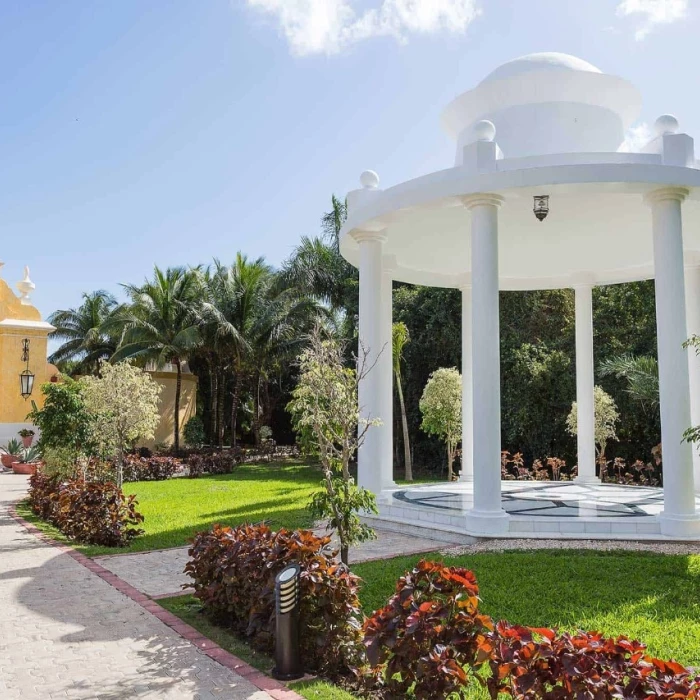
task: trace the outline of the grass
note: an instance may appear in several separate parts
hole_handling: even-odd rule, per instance
[[[186,545],[196,532],[208,529],[215,524],[236,525],[246,522],[268,521],[272,527],[305,528],[313,524],[306,508],[312,492],[319,487],[321,475],[318,469],[297,461],[241,465],[230,475],[206,476],[195,479],[179,478],[157,482],[138,482],[125,484],[124,492],[136,494],[139,503],[138,510],[146,517],[142,527],[146,532],[134,540],[129,547],[119,549],[103,547],[71,544],[88,556],[153,550]],[[21,515],[52,536],[66,541],[54,528],[32,516],[31,511],[24,504],[17,509]]]
[[[532,626],[553,626],[568,630],[582,629],[596,630],[613,637],[622,634],[645,641],[651,654],[664,658],[673,658],[688,666],[700,666],[700,556],[677,556],[627,552],[598,552],[583,550],[545,550],[464,555],[457,557],[440,557],[439,554],[402,557],[353,565],[352,569],[363,578],[361,600],[366,615],[383,605],[393,591],[398,578],[424,556],[472,569],[479,580],[483,611],[495,618]],[[212,628],[215,632],[214,641],[250,663],[250,648],[230,633],[212,626],[199,610],[199,604],[192,596],[157,601],[207,636]],[[310,700],[348,700],[351,695],[321,680],[295,685],[294,690]],[[471,700],[486,698],[485,692],[473,685],[465,696]]]

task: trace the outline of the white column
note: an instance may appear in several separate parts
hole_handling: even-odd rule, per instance
[[[574,286],[575,292],[576,382],[578,473],[576,481],[580,483],[599,483],[600,481],[596,476],[595,432],[593,327],[592,304],[592,287],[589,283]]]
[[[460,481],[473,482],[473,397],[472,374],[472,302],[471,285],[464,285],[462,289],[462,316],[461,320],[462,328],[462,457],[462,469],[460,473]]]
[[[382,408],[382,383],[379,359],[383,344],[381,302],[383,281],[382,260],[383,244],[386,238],[383,232],[361,231],[354,235],[359,245],[359,324],[358,357],[364,361],[366,374],[360,382],[358,389],[360,417],[369,420],[381,418]],[[358,452],[358,484],[377,494],[381,491],[382,484],[381,467],[383,456],[383,444],[382,427],[370,427]]]
[[[393,480],[393,365],[392,361],[393,279],[391,272],[393,268],[391,256],[384,256],[381,292],[379,307],[381,321],[380,338],[381,351],[376,368],[381,386],[380,393],[381,404],[379,414],[383,424],[376,429],[380,441],[379,486],[381,490],[392,488],[396,486]]]
[[[686,318],[686,329],[689,338],[695,334],[700,336],[700,261],[697,254],[686,254],[685,280]],[[700,356],[696,353],[696,349],[691,347],[687,351],[688,355],[691,423],[694,426],[700,425]],[[700,450],[698,445],[693,445],[692,451],[694,474],[695,493],[700,493]]]
[[[657,326],[664,492],[664,509],[659,518],[662,534],[677,537],[688,537],[700,535],[700,520],[695,508],[694,482],[691,445],[683,441],[683,433],[691,424],[688,362],[686,352],[682,346],[687,334],[686,323],[681,204],[689,192],[682,188],[666,188],[652,192],[647,198],[652,210],[652,218]]]
[[[507,531],[509,518],[501,505],[501,474],[500,467],[501,445],[500,395],[499,282],[498,259],[498,210],[504,199],[494,194],[478,194],[463,198],[464,204],[471,212],[472,325],[472,370],[473,404],[478,409],[473,412],[473,431],[478,437],[479,447],[473,451],[474,486],[473,507],[467,514],[467,529],[470,534],[497,535]]]

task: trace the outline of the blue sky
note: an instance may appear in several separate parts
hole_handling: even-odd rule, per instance
[[[1,0],[0,11],[0,259],[4,261],[3,277],[14,286],[26,263],[37,286],[33,300],[44,314],[80,303],[80,292],[100,288],[118,292],[120,282],[140,282],[156,263],[163,266],[233,259],[237,249],[279,265],[290,253],[301,235],[314,233],[331,196],[355,188],[362,169],[376,169],[384,186],[453,164],[453,146],[439,127],[439,114],[447,102],[505,61],[534,51],[559,51],[573,54],[635,82],[644,92],[643,123],[669,111],[678,117],[683,131],[700,136],[700,101],[697,76],[700,28],[697,0],[255,0]]]

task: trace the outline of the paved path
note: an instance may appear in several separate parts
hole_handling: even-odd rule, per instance
[[[5,700],[91,700],[96,699],[121,700],[166,698],[170,700],[270,700],[271,696],[207,656],[143,608],[64,553],[34,537],[8,515],[8,506],[22,496],[26,488],[26,478],[0,473],[0,699]]]
[[[192,580],[182,572],[188,560],[187,547],[142,553],[109,555],[95,558],[101,565],[147,595],[155,598],[176,595],[183,592],[182,587],[191,585]],[[443,542],[386,531],[376,530],[377,538],[350,549],[350,563],[356,563],[405,555],[436,551],[446,546]],[[325,529],[315,529],[316,534],[326,535]]]

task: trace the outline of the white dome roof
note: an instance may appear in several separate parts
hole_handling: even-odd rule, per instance
[[[557,71],[569,71],[578,72],[601,73],[599,69],[591,64],[579,58],[567,54],[552,52],[530,54],[504,63],[486,76],[480,84],[513,77],[529,73],[552,70]]]

